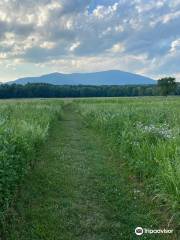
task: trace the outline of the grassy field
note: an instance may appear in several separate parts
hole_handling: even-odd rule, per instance
[[[0,196],[1,238],[11,240],[61,239],[66,240],[86,239],[92,240],[137,239],[134,231],[137,226],[152,229],[174,229],[174,234],[144,234],[140,239],[178,239],[178,234],[180,188],[180,99],[174,97],[162,98],[124,98],[65,100],[44,100],[2,101],[0,108]]]
[[[1,101],[0,110],[0,180],[0,218],[2,222],[6,211],[9,207],[11,202],[14,198],[16,187],[20,184],[22,180],[34,163],[34,158],[36,151],[38,147],[47,137],[51,123],[60,115],[61,111],[61,103],[54,101],[55,102],[47,101],[27,101]]]
[[[118,99],[107,102],[97,101],[93,103],[89,100],[87,103],[81,102],[79,105],[80,112],[83,117],[86,124],[91,127],[101,132],[106,137],[111,148],[114,152],[118,153],[127,165],[132,173],[134,178],[141,183],[146,182],[151,190],[150,193],[154,193],[156,198],[160,198],[170,204],[175,213],[179,205],[180,191],[180,144],[180,102],[178,98],[163,99],[161,98],[142,98],[140,99]]]

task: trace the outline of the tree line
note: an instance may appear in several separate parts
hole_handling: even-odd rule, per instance
[[[180,84],[175,83],[175,81],[171,78],[167,78],[162,81],[158,81],[158,84],[152,85],[136,85],[114,86],[91,86],[77,85],[79,86],[71,85],[73,86],[67,85],[55,85],[43,83],[29,83],[25,85],[15,84],[0,84],[0,99],[15,98],[59,98],[74,97],[72,98],[81,97],[121,97],[146,96],[171,95],[180,95]]]

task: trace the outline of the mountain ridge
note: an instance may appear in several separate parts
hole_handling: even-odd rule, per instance
[[[96,86],[103,85],[143,85],[156,84],[156,81],[148,77],[143,76],[138,74],[128,72],[117,70],[110,70],[106,71],[97,72],[81,73],[61,73],[57,72],[51,73],[37,77],[26,77],[17,79],[14,81],[7,82],[10,84],[16,83],[17,84],[21,84],[23,85],[27,83],[47,83],[55,85],[98,85]]]

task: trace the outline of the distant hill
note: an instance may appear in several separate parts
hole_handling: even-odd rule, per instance
[[[74,73],[70,74],[54,73],[49,74],[38,77],[31,77],[21,78],[14,81],[9,82],[10,84],[14,83],[18,84],[35,83],[47,83],[57,85],[98,85],[96,86],[105,85],[137,85],[154,84],[157,82],[156,81],[150,78],[136,74],[121,71],[117,70],[109,70],[111,71],[106,71],[90,73]]]

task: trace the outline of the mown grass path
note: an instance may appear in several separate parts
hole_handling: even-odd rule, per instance
[[[42,148],[39,154],[36,166],[23,184],[19,199],[16,204],[16,208],[10,214],[10,221],[7,230],[6,239],[11,240],[98,240],[125,240],[136,239],[134,232],[135,227],[140,226],[147,227],[156,226],[160,228],[156,211],[153,210],[153,206],[144,199],[143,195],[134,194],[134,186],[128,178],[124,168],[119,159],[114,158],[107,148],[102,138],[92,131],[86,128],[80,117],[71,107],[67,107],[63,119],[56,122],[46,143]],[[158,236],[154,237],[145,235],[142,239],[173,239],[172,237]]]

